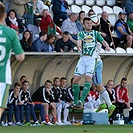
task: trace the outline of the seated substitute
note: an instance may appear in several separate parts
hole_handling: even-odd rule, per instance
[[[127,79],[126,78],[122,78],[121,81],[121,83],[114,88],[115,91],[116,103],[118,107],[117,108],[117,112],[120,112],[118,113],[123,114],[123,110],[127,108],[130,109],[130,100],[128,94],[127,83]]]
[[[37,106],[43,106],[45,112],[45,121],[43,121],[43,124],[52,125],[53,125],[51,121],[50,123],[49,116],[49,109],[51,109],[53,118],[54,124],[58,125],[56,115],[56,106],[54,102],[53,101],[53,96],[50,89],[51,89],[52,85],[52,82],[49,80],[48,79],[45,83],[45,85],[40,87],[36,90],[32,96],[32,100],[34,101],[35,105],[35,109],[37,109]],[[41,115],[41,119],[44,119],[43,116],[44,116],[44,112],[40,110]]]
[[[92,88],[91,86],[90,91],[86,98],[84,105],[84,108],[86,109],[90,108],[88,109],[97,109],[99,107],[100,103],[99,96],[99,91],[98,93],[97,88],[92,82]]]
[[[8,118],[8,125],[11,126],[13,125],[13,110],[14,112],[16,122],[15,125],[22,126],[22,124],[20,122],[20,116],[18,104],[18,99],[19,93],[21,86],[21,84],[17,82],[14,84],[14,89],[10,92],[8,100],[8,106],[7,104],[8,110],[8,116],[7,114]]]
[[[26,119],[26,125],[28,126],[32,126],[31,122],[30,121],[30,114],[32,117],[34,122],[33,126],[40,126],[40,125],[36,117],[36,115],[34,109],[34,104],[31,98],[29,88],[29,83],[28,81],[24,81],[22,84],[22,89],[19,94],[19,101],[18,103],[20,111],[20,121],[23,122],[24,122],[24,111],[25,109]]]

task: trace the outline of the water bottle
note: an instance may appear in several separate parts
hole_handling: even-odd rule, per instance
[[[72,117],[72,123],[74,126],[75,121],[75,117]]]
[[[121,116],[121,120],[124,120],[124,118],[125,117]]]

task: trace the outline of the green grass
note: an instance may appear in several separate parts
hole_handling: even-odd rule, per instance
[[[23,126],[24,127],[0,127],[0,133],[132,133],[133,131],[133,125],[83,125],[81,126],[47,126],[33,127],[29,127],[31,126],[27,127]]]

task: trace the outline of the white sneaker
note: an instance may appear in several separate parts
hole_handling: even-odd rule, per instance
[[[3,126],[8,126],[8,124],[3,122],[3,120],[0,125]]]
[[[46,121],[42,121],[41,124],[42,125],[47,125]]]
[[[49,125],[53,125],[50,121],[45,124]]]
[[[21,126],[22,126],[22,123],[18,122],[17,121],[16,125]]]
[[[68,125],[72,125],[71,122],[67,121],[64,121],[64,124]]]
[[[54,125],[60,125],[61,127],[62,123],[56,122],[55,122]]]
[[[66,125],[64,123],[60,122],[56,122],[56,125],[61,125],[59,126]]]
[[[16,123],[9,122],[8,125],[9,126],[19,126],[15,124]]]
[[[67,125],[65,123],[59,122],[61,125]]]
[[[41,126],[41,124],[37,121],[32,125],[35,126]]]

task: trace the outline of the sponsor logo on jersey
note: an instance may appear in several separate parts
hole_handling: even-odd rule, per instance
[[[89,35],[85,37],[84,40],[86,43],[90,43],[94,41],[94,38],[90,35]]]

